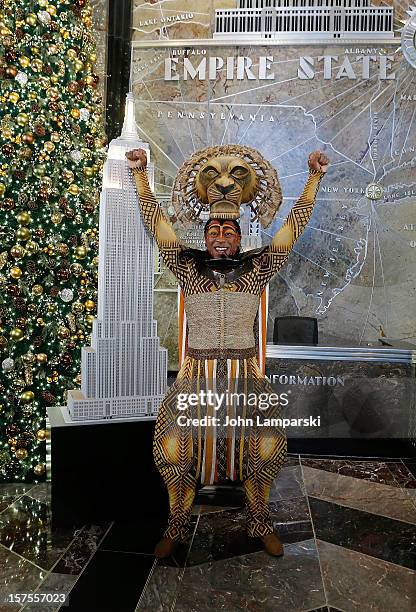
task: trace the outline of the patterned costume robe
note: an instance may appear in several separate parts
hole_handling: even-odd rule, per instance
[[[191,511],[198,479],[203,484],[232,480],[243,481],[246,495],[248,536],[260,537],[273,532],[268,503],[271,484],[278,474],[287,454],[287,441],[284,431],[278,427],[263,426],[264,420],[280,417],[279,406],[269,406],[266,411],[229,397],[232,392],[258,397],[274,392],[258,366],[254,326],[262,291],[270,280],[281,268],[310,217],[323,172],[311,170],[303,193],[269,246],[242,255],[242,265],[228,274],[215,273],[204,264],[205,252],[186,248],[178,242],[172,227],[166,219],[150,188],[146,171],[135,168],[133,172],[138,192],[142,219],[156,240],[165,264],[175,275],[183,291],[188,325],[188,351],[176,381],[165,397],[157,418],[153,449],[155,462],[168,489],[170,506],[170,515],[165,536],[175,540],[184,540],[188,533]],[[206,393],[210,391],[227,396],[220,409],[211,402],[200,402],[181,410],[178,403],[179,394],[200,394],[201,390]],[[202,417],[218,417],[216,424],[200,425]],[[239,422],[235,425],[224,426],[227,416]],[[186,425],[186,419],[197,419]]]

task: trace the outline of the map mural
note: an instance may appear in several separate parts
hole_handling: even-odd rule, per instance
[[[319,11],[313,2],[251,0],[200,2],[169,0],[154,2],[136,1],[134,9],[134,44],[131,77],[136,106],[136,119],[143,138],[150,144],[156,168],[156,191],[170,216],[169,195],[174,178],[181,164],[196,150],[210,145],[237,143],[257,148],[277,169],[285,198],[274,225],[261,234],[261,242],[268,243],[303,189],[307,176],[307,156],[317,148],[329,155],[332,164],[322,184],[313,217],[280,274],[270,283],[269,334],[276,316],[293,315],[318,317],[321,341],[364,344],[384,335],[389,338],[416,340],[416,321],[414,303],[416,272],[416,134],[415,46],[416,8],[406,3],[335,0],[323,1]],[[176,335],[176,297],[174,280],[165,273],[160,275],[159,325],[162,342],[172,350]],[[194,244],[199,229],[176,227],[184,240]]]

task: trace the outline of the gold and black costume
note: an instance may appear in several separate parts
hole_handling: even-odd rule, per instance
[[[180,541],[186,537],[197,483],[210,484],[228,479],[241,481],[245,488],[248,516],[247,527],[249,535],[260,537],[273,532],[268,503],[270,488],[288,454],[284,430],[274,427],[256,426],[258,408],[245,405],[237,408],[232,401],[226,401],[216,415],[220,417],[253,417],[254,425],[235,424],[225,427],[178,424],[178,416],[200,419],[205,416],[216,416],[213,405],[199,403],[182,411],[178,409],[178,394],[214,389],[217,393],[254,391],[257,395],[274,392],[258,366],[254,326],[261,294],[269,281],[282,267],[297,239],[303,231],[311,215],[323,171],[311,171],[303,193],[269,246],[240,255],[241,266],[228,273],[218,274],[205,264],[205,252],[185,247],[178,242],[172,226],[166,219],[149,186],[146,170],[134,168],[133,172],[139,196],[141,213],[145,224],[156,240],[165,264],[175,275],[183,291],[189,332],[187,354],[176,381],[169,390],[161,406],[157,420],[154,441],[154,459],[168,489],[170,505],[170,515],[165,537]],[[260,417],[279,418],[280,408],[271,406]]]

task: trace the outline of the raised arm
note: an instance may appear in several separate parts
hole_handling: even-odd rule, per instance
[[[278,272],[285,262],[293,247],[299,237],[303,232],[312,214],[320,184],[322,178],[328,169],[329,161],[327,157],[319,151],[315,151],[309,157],[309,175],[302,194],[291,211],[282,227],[276,232],[268,249],[262,254],[259,268],[259,272],[263,284],[267,284],[274,274]]]
[[[134,178],[139,198],[139,202],[142,218],[147,228],[151,233],[155,239],[165,263],[170,270],[175,274],[180,282],[183,280],[188,268],[188,260],[186,256],[186,249],[179,242],[172,226],[165,217],[161,206],[154,196],[149,184],[146,166],[147,162],[146,152],[140,149],[136,149],[126,153],[126,157]]]

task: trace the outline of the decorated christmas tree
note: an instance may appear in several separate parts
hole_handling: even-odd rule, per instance
[[[47,406],[65,404],[66,391],[80,384],[80,348],[87,343],[95,311],[98,256],[98,208],[106,141],[102,126],[102,102],[97,91],[98,77],[93,71],[96,59],[90,6],[88,0],[0,0],[0,375],[0,476],[3,481],[38,481],[45,478],[46,437],[45,424]]]

